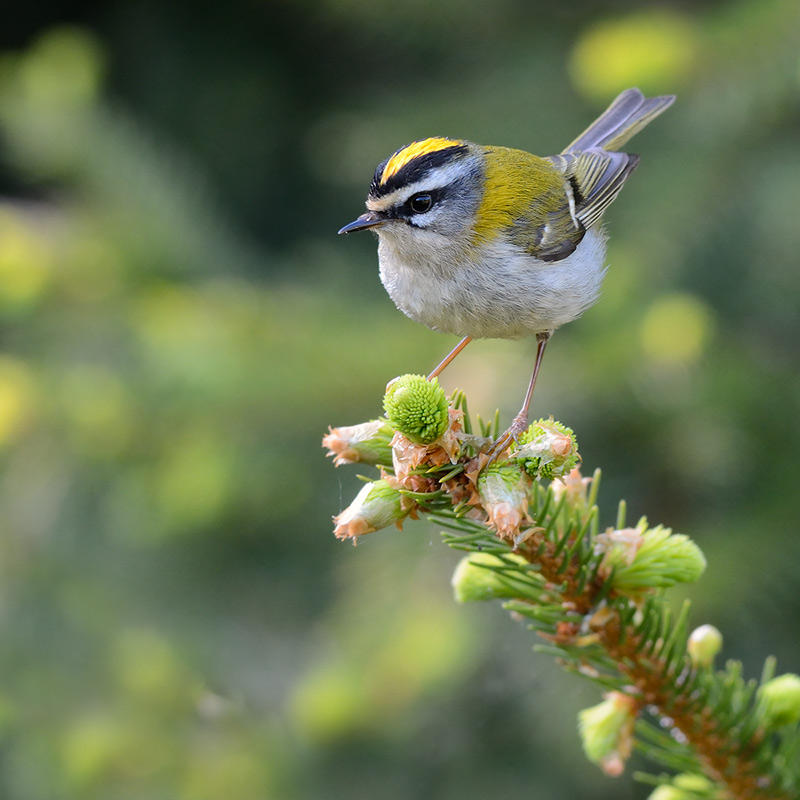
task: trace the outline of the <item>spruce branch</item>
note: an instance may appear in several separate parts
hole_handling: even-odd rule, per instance
[[[499,599],[543,640],[535,649],[555,657],[565,669],[597,683],[605,692],[601,702],[579,714],[579,730],[586,755],[609,775],[619,775],[634,748],[675,775],[635,775],[655,786],[651,800],[714,798],[721,800],[797,800],[800,776],[800,676],[774,676],[775,663],[768,659],[760,681],[746,680],[737,660],[716,671],[713,662],[722,645],[721,633],[707,624],[690,631],[688,601],[674,614],[664,600],[667,588],[699,579],[707,565],[701,550],[689,537],[643,519],[627,527],[625,503],[618,505],[615,527],[601,532],[597,502],[600,472],[585,478],[576,466],[580,461],[574,432],[556,420],[537,420],[494,460],[487,455],[499,427],[496,417],[492,424],[470,422],[465,396],[458,392],[448,399],[439,385],[420,376],[404,376],[391,383],[383,406],[387,417],[357,426],[332,429],[322,441],[337,464],[357,462],[378,465],[382,477],[366,484],[351,505],[335,518],[337,537],[357,541],[360,536],[425,513],[442,527],[445,544],[466,552],[451,581],[458,602]]]

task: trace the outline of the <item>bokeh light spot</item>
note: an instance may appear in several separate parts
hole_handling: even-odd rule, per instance
[[[270,790],[272,768],[264,753],[256,751],[247,752],[243,750],[235,751],[229,746],[199,753],[190,766],[180,796],[180,800],[227,800],[233,796],[238,800],[260,800],[271,795]]]
[[[83,107],[91,103],[96,96],[103,74],[103,56],[101,47],[89,32],[79,28],[62,27],[49,30],[39,38],[29,56],[22,62],[20,75],[27,97],[36,105],[62,107]]]
[[[673,11],[661,9],[641,12],[619,19],[602,21],[588,28],[577,41],[571,57],[571,72],[574,83],[587,96],[605,101],[608,96],[631,86],[637,86],[647,93],[674,90],[693,68],[698,52],[698,34],[691,21]]]
[[[38,298],[46,286],[52,271],[52,261],[50,252],[42,240],[41,236],[36,234],[20,215],[10,210],[3,209],[0,213],[0,306],[9,307],[27,306]]]
[[[315,670],[298,684],[290,704],[291,714],[299,732],[312,741],[323,743],[333,741],[343,734],[360,727],[364,717],[366,700],[360,678],[340,663],[332,663]]]
[[[61,748],[61,754],[66,778],[69,784],[76,787],[82,787],[99,779],[105,771],[109,769],[117,753],[121,731],[120,726],[105,714],[90,714],[77,721],[64,733]]]
[[[646,356],[653,361],[664,363],[683,364],[693,364],[702,353],[706,345],[713,326],[713,322],[710,311],[706,304],[696,296],[685,294],[671,294],[657,301],[647,310],[641,325],[641,345]]]
[[[68,424],[73,445],[80,451],[94,456],[107,457],[117,457],[130,442],[133,425],[131,404],[125,384],[119,376],[106,369],[96,366],[80,365],[68,370],[59,393],[65,420]]]
[[[21,361],[7,357],[0,357],[0,445],[5,444],[21,430],[30,417],[31,412],[35,397],[34,379],[28,367]]]
[[[177,439],[156,471],[156,496],[163,520],[171,529],[182,530],[211,523],[223,509],[232,489],[232,476],[229,452],[222,440],[208,431],[191,431]]]
[[[124,629],[116,639],[112,653],[113,670],[119,683],[127,695],[138,703],[146,703],[160,710],[191,707],[196,696],[200,695],[200,688],[191,677],[174,648],[166,638],[151,630],[136,628]]]

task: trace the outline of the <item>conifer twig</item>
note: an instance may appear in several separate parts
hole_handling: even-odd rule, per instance
[[[723,670],[714,671],[713,662],[723,643],[718,630],[706,624],[690,632],[688,602],[673,616],[664,601],[665,589],[699,579],[707,564],[701,551],[690,538],[642,519],[633,527],[625,527],[625,504],[619,503],[616,527],[600,533],[597,500],[600,474],[582,477],[574,432],[555,420],[537,420],[502,453],[488,456],[493,440],[486,425],[478,437],[466,416],[466,398],[457,392],[450,401],[435,381],[406,375],[391,384],[384,405],[387,417],[354,427],[331,429],[323,442],[337,463],[370,463],[379,466],[382,478],[367,483],[350,506],[335,518],[337,537],[355,541],[363,535],[426,513],[443,527],[447,545],[467,552],[452,578],[457,601],[502,599],[506,609],[523,617],[544,642],[535,649],[555,656],[565,669],[592,680],[607,691],[601,703],[580,713],[579,728],[586,755],[610,775],[620,775],[634,747],[676,776],[636,774],[656,786],[650,800],[797,800],[800,772],[800,677],[790,674],[774,677],[774,663],[768,661],[760,682],[744,680],[739,662],[729,661]]]

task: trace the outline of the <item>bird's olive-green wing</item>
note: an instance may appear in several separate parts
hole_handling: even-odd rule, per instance
[[[548,195],[537,197],[524,217],[515,222],[513,240],[533,256],[545,261],[556,261],[565,258],[574,251],[588,228],[598,223],[607,207],[616,197],[625,181],[638,164],[638,156],[617,152],[618,148],[674,102],[674,96],[647,98],[637,89],[629,89],[618,96],[605,112],[561,153],[548,159],[563,177],[563,185],[557,188],[550,186]]]
[[[563,172],[571,189],[574,202],[574,215],[580,224],[587,229],[597,223],[608,206],[616,197],[628,177],[638,164],[639,156],[597,149],[574,153],[566,153],[549,158]]]
[[[541,220],[538,225],[531,225],[529,220],[519,220],[512,232],[512,240],[532,255],[542,261],[549,262],[561,260],[571,254],[585,235],[586,227],[572,215],[566,192],[562,194],[563,203],[557,210],[537,215]]]
[[[572,254],[585,234],[586,226],[577,218],[572,186],[565,177],[554,174],[553,179],[544,191],[531,198],[519,215],[514,218],[508,233],[512,242],[537,259],[548,262],[561,260]]]
[[[570,255],[581,241],[587,229],[597,223],[608,206],[616,197],[625,181],[638,163],[638,156],[598,149],[577,153],[569,153],[548,157],[564,177],[559,186],[550,188],[546,196],[537,197],[527,213],[516,221],[511,232],[511,240],[541,261],[558,261]],[[543,208],[554,209],[543,213]]]

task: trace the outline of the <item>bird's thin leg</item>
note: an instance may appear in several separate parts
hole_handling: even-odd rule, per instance
[[[515,417],[511,425],[497,440],[492,446],[489,452],[493,459],[509,446],[512,440],[528,427],[529,421],[529,409],[532,399],[534,389],[546,346],[552,334],[551,330],[535,334],[538,344],[536,358],[531,378],[521,410]]]
[[[551,331],[536,334],[538,345],[536,358],[532,375],[523,404],[512,425],[518,422],[524,423],[521,429],[527,428],[528,422],[529,408],[531,403],[534,389],[546,346],[551,336]]]
[[[473,338],[466,335],[455,347],[436,367],[428,376],[429,381],[438,376]]]

